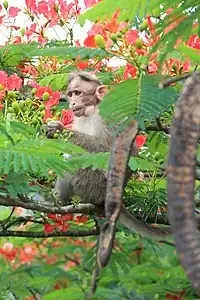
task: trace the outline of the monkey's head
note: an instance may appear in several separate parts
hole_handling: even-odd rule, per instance
[[[69,75],[67,93],[67,97],[69,102],[69,106],[73,111],[74,115],[77,117],[86,116],[90,114],[94,111],[105,95],[107,91],[107,87],[104,85],[102,83],[96,76],[86,72],[80,71],[82,72],[74,72]]]

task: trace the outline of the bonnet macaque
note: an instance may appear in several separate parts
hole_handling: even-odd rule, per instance
[[[68,130],[74,133],[70,138],[71,142],[82,147],[90,152],[109,152],[111,148],[113,137],[99,113],[98,106],[107,92],[107,88],[97,77],[86,72],[74,72],[69,75],[68,86],[66,93],[69,103],[69,107],[73,110],[74,118],[72,129]],[[54,192],[62,202],[62,203],[67,204],[70,202],[73,195],[78,195],[83,203],[92,203],[98,206],[104,207],[106,188],[106,174],[103,170],[97,169],[94,170],[90,167],[85,169],[81,169],[73,176],[67,173],[64,177],[58,177],[55,185]],[[120,217],[120,222],[125,226],[133,231],[138,233],[144,236],[148,236],[155,239],[160,240],[168,239],[170,235],[169,231],[164,229],[154,228],[138,220],[128,212],[128,210],[122,205]],[[51,138],[56,131],[57,130],[63,131],[64,127],[60,122],[52,121],[47,124],[47,136]],[[137,149],[135,142],[134,141],[132,153],[136,155]],[[130,171],[127,171],[127,181],[130,176]]]

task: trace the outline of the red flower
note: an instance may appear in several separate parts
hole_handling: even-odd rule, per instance
[[[37,7],[36,6],[36,0],[25,0],[27,8],[31,10],[29,11],[36,12]]]
[[[6,83],[8,75],[7,77],[7,75],[4,71],[0,71],[0,84],[4,85]]]
[[[44,1],[40,1],[38,4],[37,8],[37,12],[41,14],[44,14],[48,12],[48,6],[46,2]]]
[[[47,119],[51,118],[49,119],[53,118],[53,116],[50,110],[50,108],[45,108],[45,114],[43,118],[43,122],[46,122],[47,120]]]
[[[159,66],[158,62],[155,62],[151,63],[148,67],[148,73],[151,74],[155,74],[156,73],[158,69],[158,64]]]
[[[88,217],[84,215],[82,216],[76,216],[76,217],[75,220],[76,218],[76,223],[84,223],[88,221]]]
[[[78,61],[76,64],[77,67],[81,70],[83,70],[88,67],[88,60],[84,61]]]
[[[136,144],[138,148],[140,148],[146,143],[147,137],[148,136],[143,135],[139,135],[137,136],[136,137]]]
[[[48,223],[45,223],[44,226],[44,232],[47,234],[52,233],[56,227],[55,224],[52,225]]]
[[[15,89],[19,90],[22,86],[22,83],[23,81],[18,75],[15,74],[11,75],[11,76],[7,78],[6,87],[7,90],[11,90]]]
[[[166,294],[166,298],[174,300],[182,300],[185,293],[185,290],[184,290],[179,293],[180,294],[175,295],[168,293]]]
[[[196,35],[192,35],[189,39],[187,43],[187,45],[191,47],[196,49],[200,49],[200,38]]]
[[[51,98],[47,101],[45,102],[45,106],[47,109],[52,107],[53,106],[57,105],[59,104],[59,100],[61,95],[62,94],[58,91],[54,92],[52,92]]]
[[[124,70],[124,79],[126,79],[126,81],[129,77],[130,75],[132,78],[136,77],[137,69],[137,68],[129,63],[128,62]]]
[[[74,115],[72,110],[71,109],[65,110],[64,109],[61,111],[62,115],[61,121],[63,125],[69,128],[73,127],[72,126],[73,119]]]
[[[94,48],[98,47],[97,46],[94,39],[94,36],[88,36],[84,41],[84,46]]]
[[[0,255],[4,256],[6,260],[7,259],[9,261],[13,261],[16,257],[18,253],[18,249],[16,247],[15,249],[12,243],[5,243],[1,249],[0,247]]]
[[[47,215],[49,219],[56,220],[57,220],[57,214],[49,214]]]
[[[69,214],[65,214],[67,215],[64,215],[62,219],[64,220],[62,221],[69,221],[73,220],[73,215]]]
[[[139,37],[138,32],[136,29],[132,30],[134,29],[131,29],[125,34],[124,38],[128,45],[133,45],[138,38]]]
[[[16,7],[12,7],[12,5],[9,9],[9,17],[12,18],[16,17],[21,10],[18,8]]]
[[[86,7],[87,8],[91,7],[96,4],[100,2],[102,0],[84,0],[84,3]]]

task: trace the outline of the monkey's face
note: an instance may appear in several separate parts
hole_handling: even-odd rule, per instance
[[[70,83],[67,90],[67,95],[69,103],[69,107],[73,110],[74,115],[77,117],[86,116],[92,113],[100,102],[103,97],[104,93],[103,95],[102,89],[105,89],[105,86],[97,86],[97,84],[93,82],[91,82],[85,81],[79,78],[74,78]]]

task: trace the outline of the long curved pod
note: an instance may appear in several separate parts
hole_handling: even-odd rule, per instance
[[[172,231],[175,241],[177,253],[183,266],[191,281],[196,292],[200,297],[200,237],[195,218],[195,205],[194,198],[195,176],[196,159],[197,145],[200,134],[200,78],[199,74],[193,74],[186,82],[179,100],[176,107],[171,128],[171,135],[168,166],[168,183],[167,187],[168,197],[168,208],[169,220],[172,227]]]

